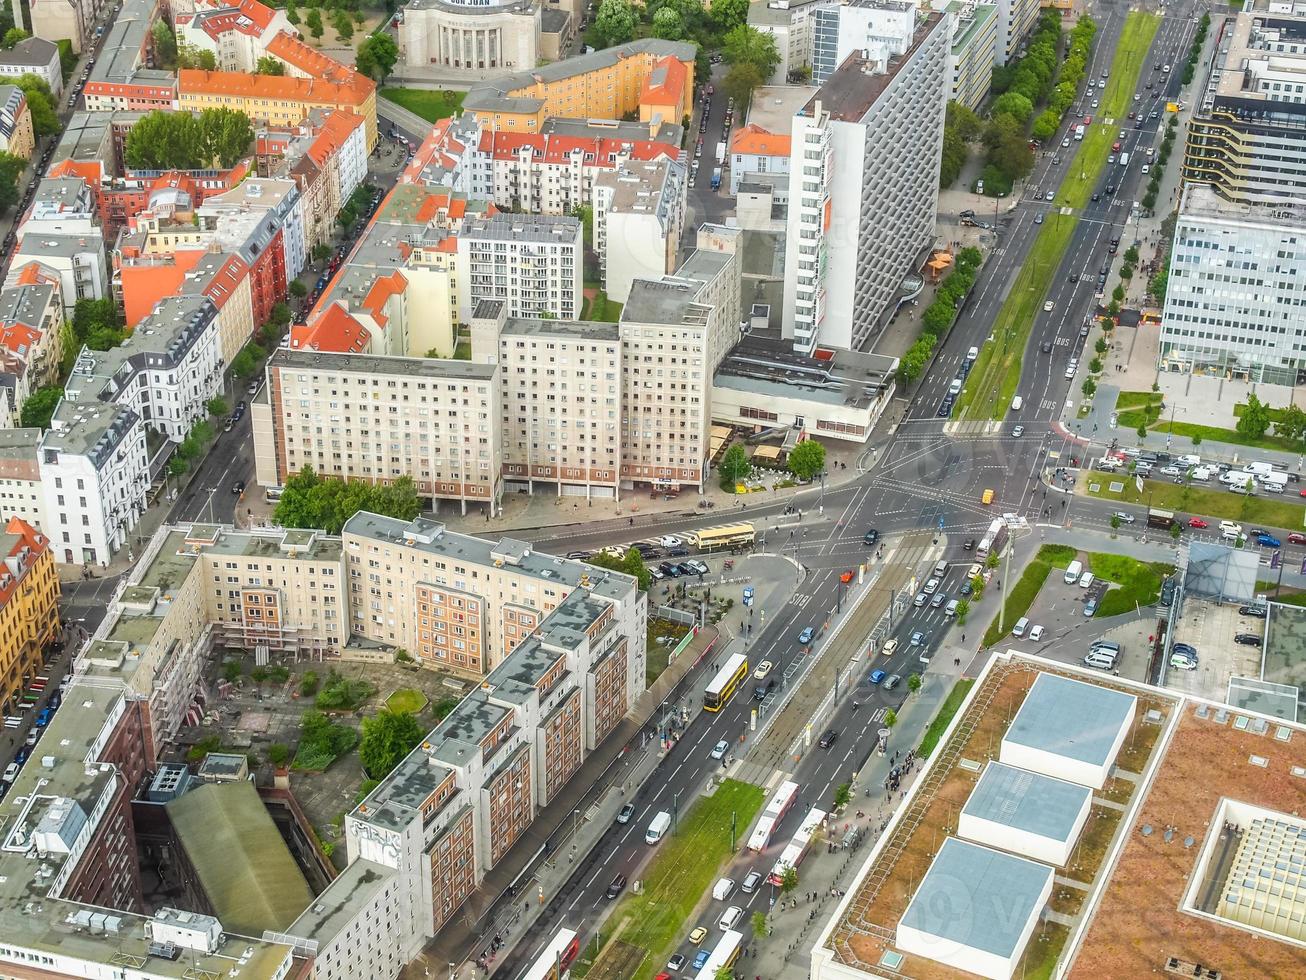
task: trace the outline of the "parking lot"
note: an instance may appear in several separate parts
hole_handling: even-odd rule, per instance
[[[1167,663],[1164,678],[1166,687],[1180,692],[1221,700],[1227,697],[1230,678],[1234,676],[1259,677],[1261,673],[1262,645],[1240,644],[1235,642],[1235,636],[1241,634],[1264,636],[1265,620],[1240,614],[1240,605],[1190,598],[1183,602],[1182,614],[1175,624],[1173,642],[1190,644],[1197,652],[1197,667],[1191,670],[1175,668]]]

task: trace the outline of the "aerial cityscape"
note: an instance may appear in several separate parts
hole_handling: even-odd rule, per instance
[[[41,0],[0,10],[0,976],[32,980],[782,980],[1306,976],[1306,0],[385,0]]]

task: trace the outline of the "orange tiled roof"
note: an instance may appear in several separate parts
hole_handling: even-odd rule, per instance
[[[221,72],[190,69],[181,69],[178,78],[178,90],[180,95],[195,94],[227,96],[284,102],[297,102],[318,105],[357,105],[363,103],[374,92],[374,83],[365,76],[355,74],[348,85],[315,78],[308,79],[285,76],[252,75],[236,72]]]
[[[626,140],[615,138],[591,138],[552,134],[551,135],[488,130],[482,130],[480,150],[498,160],[516,160],[523,148],[529,148],[532,162],[544,164],[560,164],[569,162],[573,153],[580,150],[585,165],[607,168],[616,167],[616,157],[623,156],[635,161],[653,161],[663,158],[678,159],[679,148],[671,142],[652,140]]]
[[[32,556],[28,566],[49,550],[49,541],[45,536],[19,517],[14,516],[9,519],[5,527],[6,533],[17,536],[6,557],[14,557],[25,547],[30,549]],[[20,579],[13,577],[7,586],[0,590],[0,605],[6,604],[19,588]]]
[[[69,159],[65,159],[51,166],[47,174],[50,177],[76,177],[94,186],[98,186],[101,180],[103,172],[103,166],[98,160],[90,161],[77,161]]]
[[[640,99],[641,104],[665,105],[670,104],[680,104],[685,99],[687,82],[689,78],[688,70],[685,64],[673,56],[666,56],[659,60],[643,82]],[[659,69],[664,69],[661,79],[657,83],[653,81]]]
[[[208,0],[203,4],[211,9],[227,7],[235,7],[261,29],[265,29],[270,25],[275,11],[257,0]]]
[[[396,270],[391,274],[378,277],[369,290],[361,305],[366,308],[374,320],[381,326],[385,326],[389,319],[383,311],[384,305],[391,297],[403,293],[406,288],[408,281],[400,271]]]
[[[364,326],[337,303],[331,303],[313,323],[306,325],[297,325],[291,328],[291,349],[333,352],[366,353],[370,347],[370,335]]]
[[[347,85],[352,83],[357,74],[355,70],[314,49],[287,31],[279,31],[268,44],[266,50],[269,55],[277,58],[310,77]]]
[[[362,117],[346,110],[337,109],[328,113],[321,129],[308,148],[308,154],[318,165],[324,165],[329,158],[345,144],[352,133],[365,124]]]
[[[730,150],[732,154],[739,154],[763,156],[790,156],[791,139],[789,135],[773,133],[755,124],[749,124],[735,131],[732,138]]]

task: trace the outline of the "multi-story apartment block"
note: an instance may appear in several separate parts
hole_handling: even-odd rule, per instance
[[[17,86],[0,85],[0,150],[27,160],[31,159],[35,143],[35,138],[30,110],[23,90]]]
[[[58,47],[55,43],[39,36],[25,38],[8,50],[0,51],[0,76],[19,77],[24,74],[33,74],[47,83],[56,99],[61,96],[63,89],[63,78]]]
[[[1220,37],[1202,94],[1189,123],[1181,173],[1185,184],[1208,184],[1229,200],[1250,204],[1306,199],[1306,58],[1306,4],[1250,0]]]
[[[489,300],[478,303],[471,320],[472,360],[498,366],[502,406],[501,413],[502,472],[505,492],[534,492],[538,484],[552,485],[559,494],[615,498],[620,491],[621,461],[623,360],[619,324],[508,318],[505,302]]]
[[[874,336],[893,310],[902,280],[933,241],[945,105],[951,85],[946,71],[951,39],[947,16],[933,12],[918,14],[915,29],[905,44],[888,37],[846,59],[793,120],[786,247],[783,331],[799,352],[810,353],[818,343],[836,347],[858,347]]]
[[[604,276],[604,289],[609,299],[624,303],[634,280],[640,278],[658,278],[674,270],[687,207],[688,173],[682,164],[667,160],[653,162],[624,162],[594,178],[593,211],[594,244]]]
[[[423,663],[479,677],[493,672],[579,588],[582,595],[613,604],[624,635],[642,626],[646,599],[628,575],[607,576],[586,564],[536,553],[528,543],[507,538],[494,542],[448,531],[443,524],[420,518],[410,523],[361,512],[346,522],[342,535],[348,568],[351,633],[366,640],[405,649]],[[636,696],[643,686],[642,645],[624,665],[622,687]]]
[[[106,565],[114,554],[129,543],[131,530],[144,512],[150,482],[145,429],[141,416],[129,408],[96,400],[77,402],[66,398],[61,401],[37,448],[44,500],[45,529],[62,564]]]
[[[176,443],[183,440],[197,421],[207,418],[207,402],[222,390],[222,362],[216,305],[203,294],[175,296],[162,300],[120,346],[102,352],[83,347],[65,386],[65,401],[88,403],[95,401],[113,403],[130,409],[147,426]]]
[[[952,84],[950,99],[977,111],[988,96],[992,80],[992,70],[997,58],[998,46],[998,9],[995,3],[976,2],[976,0],[949,0],[946,8],[951,16],[952,34],[952,46],[949,60]]]
[[[995,52],[995,64],[1004,65],[1019,54],[1023,43],[1037,22],[1041,8],[1041,0],[997,0],[997,42]]]
[[[765,2],[750,3],[748,11],[748,24],[755,29],[774,36],[780,58],[768,84],[781,85],[812,68],[814,41],[814,15],[828,0],[765,0]]]
[[[1306,275],[1306,202],[1240,203],[1221,198],[1209,187],[1193,184],[1185,188],[1173,239],[1168,282],[1160,332],[1159,368],[1166,371],[1216,375],[1255,382],[1295,386],[1306,381]]]
[[[579,219],[569,216],[500,214],[466,221],[457,237],[459,319],[468,323],[476,300],[497,299],[507,302],[510,316],[548,315],[571,321],[579,316],[583,294],[583,229]]]
[[[63,338],[65,319],[59,279],[46,273],[36,264],[28,264],[19,270],[15,285],[0,291],[0,397],[7,399],[7,413],[0,410],[0,424],[17,425],[22,405],[31,391],[57,382],[64,351]]]
[[[45,648],[59,638],[61,626],[58,605],[60,585],[49,540],[45,535],[17,516],[10,516],[0,537],[0,708],[7,714],[13,714],[27,683],[41,671]]]
[[[40,181],[31,206],[16,231],[18,238],[5,280],[5,287],[17,285],[25,266],[34,262],[42,266],[42,276],[59,278],[62,301],[69,312],[79,298],[102,298],[108,295],[108,275],[101,229],[98,222],[93,193],[81,178],[45,178]]]
[[[251,177],[232,190],[208,197],[197,213],[197,230],[212,233],[205,242],[218,250],[237,253],[248,266],[255,319],[261,324],[268,320],[272,306],[286,298],[289,282],[298,276],[308,261],[300,192],[293,180]]]
[[[48,3],[35,4],[28,7],[11,5],[14,22],[18,27],[27,29],[30,34],[53,45],[56,40],[69,39],[74,52],[81,53],[84,47],[91,39],[91,33],[102,11],[108,5],[102,0],[53,0]]]
[[[787,182],[791,153],[791,139],[789,134],[772,132],[751,121],[732,133],[730,147],[731,164],[730,173],[730,193],[737,196],[740,182],[754,179],[758,174],[779,175]]]
[[[85,108],[91,112],[123,110],[171,110],[176,108],[176,78],[174,73],[154,66],[151,30],[159,15],[159,0],[123,0],[97,49],[98,57],[82,92]],[[42,35],[48,38],[62,35]]]
[[[485,128],[518,132],[541,132],[547,118],[618,120],[635,113],[642,122],[679,126],[692,109],[695,50],[694,44],[647,38],[543,65],[522,65],[517,72],[474,84],[464,99],[462,108]]]
[[[269,42],[283,31],[290,35],[294,30],[284,10],[271,8],[254,0],[198,0],[192,10],[174,9],[174,27],[178,42],[194,52],[213,52],[218,70],[229,72],[255,72],[259,58],[268,54]]]
[[[822,85],[852,53],[865,51],[869,47],[886,46],[896,54],[906,49],[915,30],[918,13],[917,4],[903,0],[848,0],[841,3],[825,3],[813,11],[812,83]]]
[[[499,382],[494,367],[463,361],[288,350],[278,350],[268,362],[266,384],[252,405],[257,479],[264,484],[280,484],[306,466],[324,475],[384,483],[410,475],[422,497],[458,501],[465,512],[468,501],[496,508],[500,501]]]
[[[36,428],[0,428],[0,512],[21,519],[38,530],[43,530],[45,525],[44,500],[37,449],[43,430]],[[62,560],[62,553],[57,557]]]

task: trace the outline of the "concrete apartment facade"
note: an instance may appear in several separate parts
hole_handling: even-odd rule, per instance
[[[1202,95],[1196,102],[1187,132],[1181,172],[1184,184],[1209,184],[1229,200],[1247,204],[1306,199],[1306,104],[1301,93],[1306,87],[1306,7],[1251,0],[1230,26],[1214,54]]]
[[[494,367],[463,361],[280,349],[268,360],[266,384],[252,403],[257,482],[277,486],[306,466],[325,476],[386,483],[410,475],[420,497],[460,502],[465,514],[469,501],[497,509],[500,499],[499,383]]]
[[[1224,200],[1210,187],[1193,184],[1184,189],[1173,241],[1168,282],[1160,332],[1159,370],[1214,375],[1241,380],[1294,386],[1306,376],[1306,278],[1300,273],[1306,256],[1306,201],[1256,205]]]
[[[997,46],[995,52],[995,63],[1003,66],[1017,56],[1024,40],[1033,28],[1040,14],[1041,8],[1041,0],[997,0]]]
[[[894,307],[901,283],[933,240],[945,106],[951,86],[947,70],[952,38],[947,15],[932,12],[920,15],[910,39],[902,46],[894,37],[847,59],[792,121],[783,330],[798,352],[810,353],[818,343],[836,347],[857,348],[875,336]]]
[[[951,69],[952,88],[950,99],[978,111],[989,93],[998,49],[998,25],[997,4],[967,0],[952,0],[947,5],[952,25],[952,47],[949,61]]]
[[[477,299],[504,300],[511,316],[549,315],[562,320],[578,319],[583,299],[583,229],[580,220],[571,216],[499,214],[465,221],[457,238],[459,319],[468,323]]]
[[[688,207],[687,202],[688,175],[684,165],[674,161],[661,160],[650,162],[625,162],[596,176],[593,188],[594,249],[599,256],[607,298],[624,304],[636,279],[661,277],[674,271]]]

